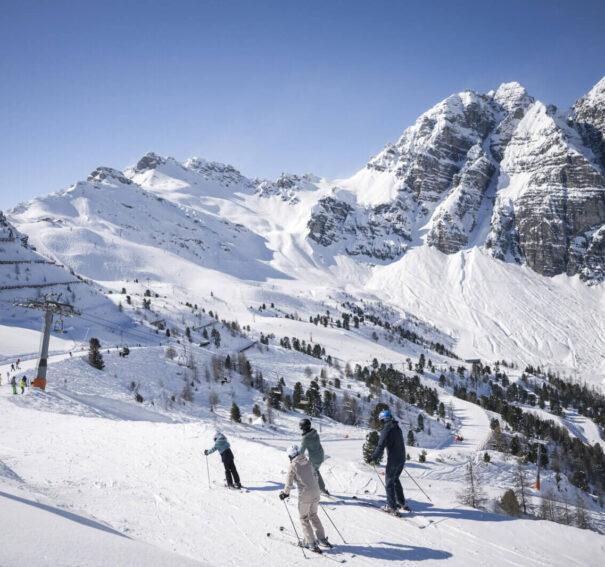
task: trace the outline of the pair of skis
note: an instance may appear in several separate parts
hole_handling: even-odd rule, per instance
[[[334,557],[333,554],[338,553],[333,545],[332,548],[321,549],[318,551],[313,551],[312,549],[303,547],[298,539],[292,534],[288,532],[284,526],[279,526],[280,536],[271,532],[267,532],[266,536],[273,540],[277,541],[297,547],[302,547],[318,556],[341,564],[346,562],[346,558]],[[355,555],[352,555],[353,558]]]
[[[434,521],[426,519],[426,523],[422,522],[414,513],[413,511],[405,511],[393,513],[384,509],[380,504],[360,499],[355,495],[353,495],[349,498],[355,502],[355,503],[366,507],[375,509],[392,517],[398,518],[407,521],[420,529],[424,529]],[[332,494],[327,497],[336,501],[345,502],[347,501],[335,495]]]

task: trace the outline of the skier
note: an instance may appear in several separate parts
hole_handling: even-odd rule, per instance
[[[13,371],[15,371],[15,367],[14,363],[11,363],[11,371],[15,372]]]
[[[25,384],[24,378],[22,378],[20,382],[21,392],[21,394],[24,394]]]
[[[241,489],[240,478],[234,462],[234,456],[230,448],[230,445],[225,437],[218,429],[214,434],[213,439],[215,443],[213,448],[209,450],[207,449],[203,452],[206,456],[218,450],[221,456],[222,461],[224,465],[227,484],[229,488]]]
[[[17,394],[17,389],[16,378],[14,375],[11,380],[11,385],[13,390],[13,394]]]
[[[303,546],[317,553],[322,553],[319,545],[328,548],[333,547],[329,542],[317,513],[320,499],[320,493],[316,469],[300,451],[297,446],[293,445],[286,450],[291,463],[284,489],[279,496],[281,500],[288,498],[293,484],[295,481],[299,492],[298,501],[299,516],[304,537]]]
[[[2,384],[2,375],[0,372],[0,387]]]
[[[387,461],[385,475],[385,483],[387,500],[387,504],[382,508],[387,512],[397,515],[397,509],[401,508],[409,512],[410,508],[406,504],[402,486],[399,478],[403,470],[406,458],[405,448],[402,431],[389,410],[382,410],[379,415],[379,419],[384,425],[380,435],[376,449],[369,459],[370,463],[376,466],[380,460],[385,449],[387,450]]]
[[[311,427],[311,422],[307,417],[299,421],[299,427],[302,433],[302,441],[300,445],[300,453],[303,454],[307,451],[309,460],[313,466],[317,474],[320,491],[328,496],[329,493],[325,486],[325,484],[319,469],[324,459],[324,452],[320,440],[319,435],[315,429]]]
[[[28,380],[26,375],[24,375],[23,378],[24,385],[25,387],[29,387],[29,385]]]

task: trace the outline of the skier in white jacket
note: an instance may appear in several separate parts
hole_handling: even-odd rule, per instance
[[[322,524],[317,514],[320,497],[320,492],[317,474],[313,466],[305,456],[300,454],[298,446],[294,445],[286,450],[291,463],[288,473],[284,490],[280,493],[280,500],[289,497],[293,483],[296,482],[298,493],[298,506],[300,519],[304,537],[304,546],[315,552],[321,552],[319,545],[329,548],[333,547],[328,541]]]

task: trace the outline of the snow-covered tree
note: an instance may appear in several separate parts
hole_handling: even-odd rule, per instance
[[[91,366],[103,371],[104,365],[105,367],[102,355],[100,351],[101,345],[98,339],[94,337],[90,339],[89,344],[88,361]]]
[[[230,417],[231,421],[233,421],[237,423],[241,423],[241,414],[240,409],[237,404],[233,400],[230,413]]]

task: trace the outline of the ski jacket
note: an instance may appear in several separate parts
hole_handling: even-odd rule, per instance
[[[313,428],[303,434],[302,440],[300,446],[300,453],[303,454],[308,450],[308,458],[314,466],[318,467],[324,461],[324,452],[320,440],[319,435],[316,430]]]
[[[212,449],[208,450],[208,455],[218,450],[219,454],[221,454],[225,451],[231,447],[225,436],[222,434],[215,440],[215,444]]]
[[[288,472],[284,492],[289,495],[294,482],[296,482],[297,488],[299,492],[298,497],[299,502],[312,502],[319,501],[320,497],[320,493],[317,474],[311,462],[303,455],[299,453],[291,462],[290,468]]]
[[[406,455],[403,434],[399,426],[398,422],[393,420],[385,425],[381,433],[375,450],[370,459],[372,462],[380,459],[385,449],[387,450],[387,464],[405,463]]]

